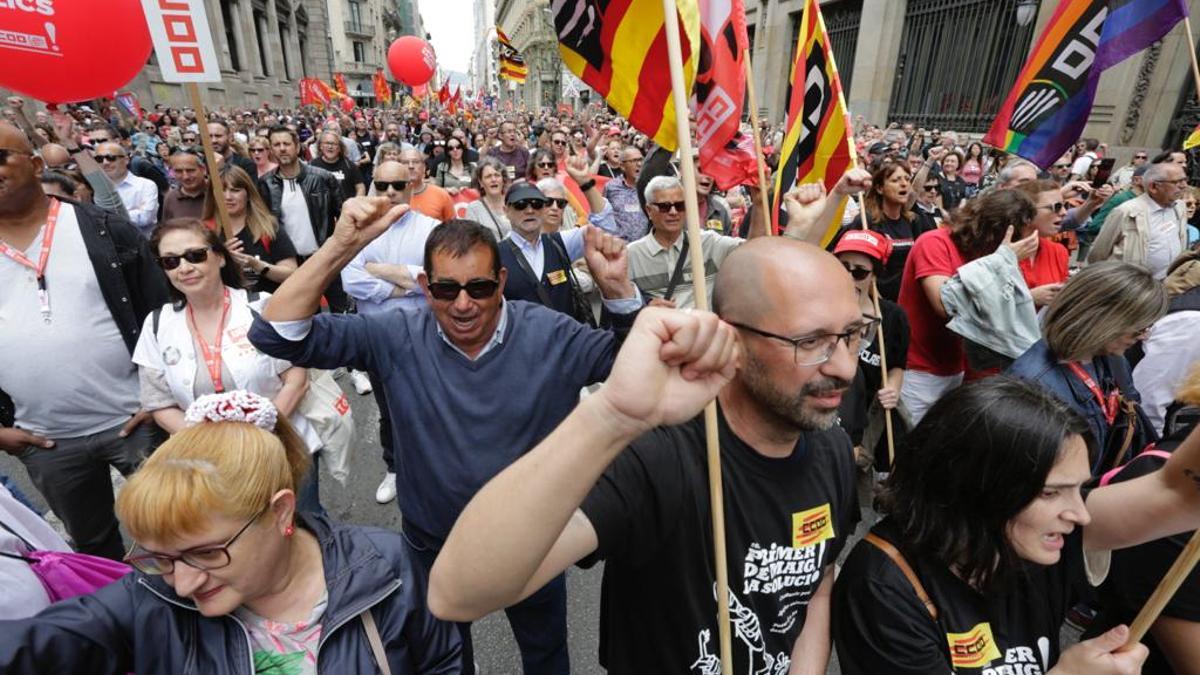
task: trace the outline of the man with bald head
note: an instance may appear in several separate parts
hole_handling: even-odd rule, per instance
[[[717,314],[654,308],[644,309],[606,386],[583,401],[552,435],[484,487],[461,514],[431,574],[428,606],[440,619],[468,621],[516,602],[573,564],[587,567],[605,560],[599,661],[612,674],[710,672],[719,654],[704,421],[702,416],[657,429],[653,413],[622,414],[649,390],[654,407],[701,407],[690,390],[705,379],[729,382],[710,391],[717,399],[731,612],[736,629],[732,672],[825,672],[830,652],[830,599],[833,564],[859,519],[851,442],[835,423],[842,396],[854,378],[859,345],[874,329],[874,321],[860,311],[851,277],[833,256],[815,246],[785,238],[751,240],[729,254],[716,280],[715,303]],[[740,350],[740,366],[717,369],[709,356]],[[718,341],[697,363],[684,354],[688,345]],[[625,358],[642,360],[628,371],[620,365]],[[720,334],[732,335],[731,345],[719,345]]]
[[[409,146],[401,151],[400,162],[408,168],[411,192],[410,203],[412,208],[440,222],[445,222],[455,217],[454,203],[452,198],[446,190],[426,180],[426,168],[425,157],[419,149]]]
[[[159,202],[159,191],[153,181],[134,175],[129,171],[130,158],[124,147],[115,142],[105,142],[96,146],[93,157],[116,188],[133,224],[148,239],[157,222]]]
[[[423,270],[423,260],[426,238],[440,222],[414,209],[408,211],[391,225],[389,229],[359,252],[341,272],[343,288],[348,295],[356,299],[358,312],[365,315],[385,313],[400,308],[422,308],[427,304],[425,294],[416,279]],[[386,391],[377,372],[367,372],[380,412],[380,439],[387,471],[376,493],[376,502],[387,503],[396,497],[396,473],[393,457],[395,453]],[[385,161],[376,166],[372,186],[376,196],[386,196],[392,205],[409,204],[412,190],[411,173],[407,165],[394,161]]]
[[[80,552],[120,559],[124,549],[114,512],[109,466],[129,475],[152,447],[151,429],[139,425],[149,417],[140,412],[137,370],[130,360],[146,315],[166,301],[165,277],[154,264],[147,244],[127,220],[89,204],[53,200],[44,193],[40,180],[44,165],[22,133],[11,125],[0,123],[0,289],[0,353],[4,353],[4,367],[0,369],[0,387],[15,403],[15,426],[0,428],[0,449],[18,457],[49,505],[62,520]]]

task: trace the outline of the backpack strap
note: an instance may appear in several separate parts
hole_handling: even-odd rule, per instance
[[[904,557],[895,546],[873,533],[868,533],[863,539],[875,546],[885,553],[902,572],[912,586],[918,598],[936,623],[938,617],[938,611],[936,606],[928,595],[915,572]]]
[[[1138,458],[1144,456],[1152,456],[1167,459],[1171,456],[1169,452],[1152,447],[1148,448],[1125,464],[1113,468],[1103,474],[1100,479],[1099,486],[1102,487],[1110,484],[1117,474],[1127,466]]]

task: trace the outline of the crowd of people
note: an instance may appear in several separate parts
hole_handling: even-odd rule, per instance
[[[269,108],[199,111],[157,105],[140,119],[84,105],[42,110],[10,97],[0,132],[0,448],[17,459],[66,534],[49,528],[38,505],[0,474],[0,671],[138,673],[326,672],[477,673],[470,622],[503,609],[529,675],[569,673],[566,570],[604,563],[598,662],[612,673],[721,673],[704,405],[716,400],[735,673],[825,673],[835,648],[842,673],[1190,673],[1200,658],[1200,576],[1189,576],[1141,645],[1124,649],[1128,625],[1200,523],[1200,369],[1200,246],[1187,152],[1144,149],[1119,168],[1105,143],[1085,137],[1046,170],[954,131],[855,120],[857,166],[831,182],[788,188],[776,226],[757,184],[724,188],[702,170],[694,186],[700,213],[690,214],[678,158],[608,111],[358,109],[351,113]],[[347,407],[326,384],[341,373],[358,394],[375,396],[384,465],[374,499],[400,507],[400,532],[335,523],[321,506],[321,471],[342,477],[353,439],[328,427]],[[62,599],[44,587],[37,556],[50,551],[125,561],[130,571]],[[758,127],[769,174],[776,169],[782,128]],[[699,312],[691,248],[699,248],[711,312]],[[1079,644],[1060,644],[1064,621],[1085,629]],[[702,225],[698,241],[685,234],[689,214]],[[128,478],[116,492],[112,469]]]

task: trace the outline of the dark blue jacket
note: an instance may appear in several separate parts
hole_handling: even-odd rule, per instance
[[[524,254],[511,239],[504,239],[499,244],[501,265],[509,271],[503,292],[507,300],[520,300],[543,305],[537,289],[539,284],[546,290],[550,308],[570,316],[575,316],[575,306],[571,288],[570,261],[566,254],[564,243],[559,233],[547,234],[543,233],[540,238],[544,256],[544,263],[541,277],[536,283],[521,265]]]
[[[1109,425],[1104,413],[1094,395],[1051,351],[1044,339],[1040,339],[1008,367],[1006,373],[1019,378],[1036,382],[1083,416],[1087,422],[1099,451],[1093,459],[1093,475],[1111,458],[1105,456],[1104,450],[1108,447]],[[1097,382],[1102,391],[1106,393],[1118,386],[1124,397],[1140,406],[1140,396],[1133,385],[1128,364],[1123,356],[1103,356],[1093,359],[1092,366],[1099,375]],[[1139,447],[1132,449],[1133,454],[1140,451]]]
[[[55,673],[136,673],[140,675],[252,675],[254,671],[248,636],[241,622],[231,615],[209,618],[202,616],[191,601],[179,598],[163,579],[133,572],[95,593],[55,603],[34,618],[0,623],[0,671],[8,675]],[[461,641],[454,625],[435,619],[426,608],[426,583],[419,566],[410,564],[402,535],[378,529],[330,524],[325,518],[305,514],[302,523],[321,543],[328,595],[317,661],[322,673],[379,673],[359,615],[371,607],[393,675],[462,673]]]

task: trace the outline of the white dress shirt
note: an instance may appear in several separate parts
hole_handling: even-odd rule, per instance
[[[1171,262],[1182,253],[1182,247],[1179,228],[1183,226],[1176,218],[1174,203],[1165,207],[1153,208],[1148,212],[1148,232],[1149,238],[1147,243],[1146,266],[1158,281],[1164,279]]]
[[[123,202],[132,222],[144,236],[148,238],[157,223],[158,201],[158,186],[152,181],[135,175],[127,171],[124,177],[119,181],[115,182],[115,188]]]
[[[1175,391],[1189,373],[1193,365],[1200,362],[1200,340],[1196,340],[1196,327],[1200,325],[1200,311],[1179,311],[1165,316],[1153,325],[1150,335],[1143,343],[1145,355],[1132,372],[1134,383],[1142,399],[1142,408],[1157,431],[1162,433],[1166,410],[1175,399]]]
[[[400,296],[392,297],[396,285],[389,281],[374,276],[366,270],[366,264],[372,262],[406,266],[414,280],[423,269],[425,242],[429,235],[440,223],[436,220],[416,211],[410,210],[379,237],[366,246],[341,272],[343,287],[346,293],[356,299],[359,314],[370,314],[377,313],[397,307],[418,307],[425,304],[425,295],[418,284]]]

